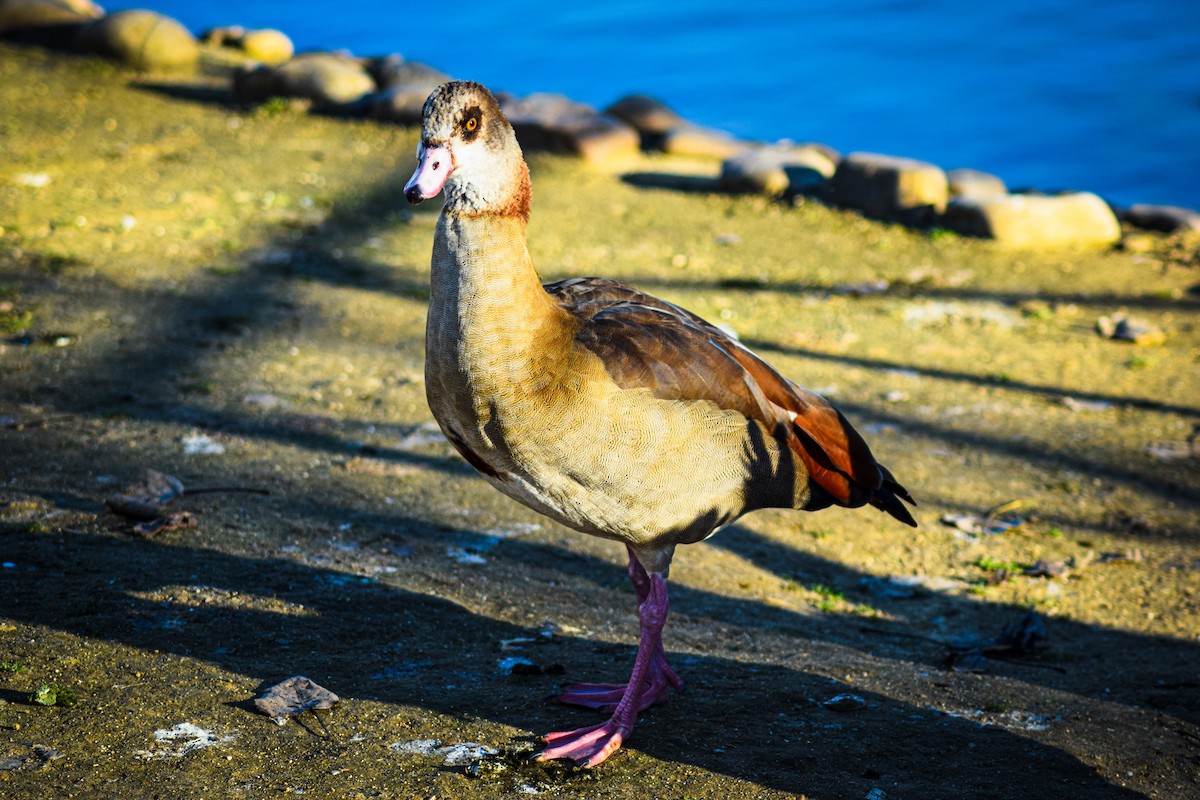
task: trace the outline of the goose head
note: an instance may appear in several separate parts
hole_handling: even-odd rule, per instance
[[[421,136],[417,149],[418,167],[404,189],[409,203],[417,204],[445,191],[445,213],[469,216],[495,215],[528,217],[530,196],[528,171],[512,128],[491,92],[477,82],[456,81],[443,84],[433,91],[424,105]]]

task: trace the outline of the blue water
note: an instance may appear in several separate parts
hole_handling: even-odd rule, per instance
[[[947,168],[971,167],[997,173],[1013,187],[1090,189],[1121,205],[1144,201],[1200,207],[1200,0],[1019,0],[975,4],[952,0],[759,0],[755,2],[625,0],[564,3],[544,0],[422,2],[283,0],[148,0],[147,6],[174,16],[196,31],[222,23],[281,28],[303,49],[346,48],[358,55],[396,53],[511,92],[556,91],[600,107],[633,90],[657,95],[689,119],[751,138],[821,141],[844,152],[870,150],[928,160]]]

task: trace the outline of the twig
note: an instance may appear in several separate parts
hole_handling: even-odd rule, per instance
[[[250,487],[204,487],[200,488],[188,488],[183,491],[183,496],[211,493],[248,493],[262,495],[266,496],[270,494],[269,490],[265,489]]]
[[[999,655],[1006,649],[1010,649],[1007,645],[999,646],[974,648],[985,658],[1023,666],[1052,670],[1067,675],[1067,669],[1049,664],[1043,664],[1010,658]],[[859,627],[860,632],[906,638],[937,644],[951,651],[964,651],[938,639],[918,634],[867,627]]]
[[[943,647],[949,647],[948,644],[938,639],[922,635],[898,631],[892,631],[883,629],[868,627],[860,627],[859,631],[865,633],[872,633],[882,635],[913,639],[937,644]]]
[[[999,655],[994,655],[989,653],[985,650],[980,650],[981,654],[986,658],[1016,665],[1030,667],[1045,669],[1055,671],[1061,674],[1067,674],[1067,669],[1049,664],[1045,664],[1003,657]]]

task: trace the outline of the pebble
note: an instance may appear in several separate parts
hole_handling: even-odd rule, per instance
[[[460,547],[448,547],[446,551],[447,556],[462,565],[482,565],[487,563],[487,559],[479,554]]]
[[[243,399],[244,404],[255,406],[265,410],[270,410],[281,406],[281,401],[277,396],[267,393],[260,393],[247,395]]]
[[[1019,317],[1010,309],[1002,304],[989,302],[964,303],[929,300],[924,302],[912,303],[902,309],[902,319],[910,325],[918,328],[939,326],[957,323],[966,323],[980,325],[989,325],[1004,329],[1016,327],[1020,321]]]
[[[1090,412],[1099,412],[1108,410],[1114,407],[1114,403],[1110,401],[1098,400],[1079,400],[1069,396],[1065,396],[1060,400],[1061,404],[1072,411],[1077,412],[1085,411]]]
[[[957,197],[949,203],[941,224],[960,234],[991,239],[1006,245],[1020,247],[1039,247],[1069,245],[1111,245],[1120,239],[1120,226],[1111,208],[1097,195],[1085,192],[1076,192],[1052,196],[1019,194],[988,198]]]
[[[917,225],[931,224],[946,207],[949,195],[948,182],[945,174],[938,166],[917,160],[874,153],[850,153],[838,165],[827,187],[826,198],[837,205],[856,209],[871,217]]]
[[[20,746],[29,751],[26,755],[19,755],[0,759],[0,771],[33,771],[45,768],[49,763],[62,758],[64,753],[55,748],[40,744],[30,745],[23,742]],[[20,724],[12,724],[11,728],[16,731],[20,730]]]
[[[1175,461],[1196,458],[1200,458],[1200,440],[1190,440],[1188,441],[1166,441],[1154,442],[1147,446],[1147,453],[1154,458],[1163,461]]]
[[[625,123],[611,116],[602,115],[592,107],[557,94],[538,93],[521,98],[503,98],[500,105],[513,127],[522,149],[576,155],[593,164],[601,164],[632,155],[638,151],[640,141],[637,132]]]
[[[436,423],[426,422],[418,425],[410,431],[401,439],[388,445],[402,451],[409,452],[433,445],[443,445],[448,444],[448,440]]]
[[[511,676],[518,667],[532,668],[536,668],[536,663],[524,657],[508,657],[498,661],[498,669],[501,675],[507,676]]]
[[[146,71],[175,71],[193,69],[199,57],[199,43],[189,30],[176,20],[153,11],[138,9],[131,9],[107,15],[89,24],[80,31],[75,45],[81,50],[109,57],[127,66]]]
[[[935,592],[948,592],[964,588],[966,584],[954,579],[922,575],[905,575],[907,576],[865,577],[860,580],[860,585],[872,594],[885,599],[907,599],[917,596],[920,590]]]
[[[185,437],[181,440],[185,453],[191,455],[196,455],[223,454],[225,450],[224,446],[204,434],[193,434]]]
[[[1130,342],[1136,345],[1145,346],[1160,345],[1164,343],[1166,338],[1165,332],[1160,328],[1144,321],[1122,315],[1118,314],[1111,316],[1101,316],[1096,323],[1096,330],[1101,336],[1116,341]]]
[[[866,707],[866,701],[860,696],[853,694],[839,694],[826,701],[822,705],[827,709],[841,713],[851,713],[859,711]]]
[[[15,182],[21,185],[37,188],[42,188],[49,185],[52,181],[51,177],[47,174],[43,173],[20,173],[15,178]]]
[[[886,294],[891,287],[891,283],[886,279],[880,278],[861,282],[837,284],[832,289],[832,294],[846,295],[858,297],[872,296]]]
[[[945,514],[940,519],[941,523],[954,528],[973,537],[980,535],[999,535],[1022,524],[1020,520],[1006,520],[967,514]]]

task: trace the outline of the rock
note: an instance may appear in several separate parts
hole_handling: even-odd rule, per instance
[[[420,124],[424,103],[430,94],[436,87],[449,80],[450,76],[424,64],[404,61],[397,55],[386,58],[367,61],[366,68],[381,90],[365,99],[368,115],[374,118],[406,125]]]
[[[1182,230],[1200,231],[1200,212],[1186,208],[1174,206],[1143,204],[1136,204],[1121,212],[1121,219],[1134,226],[1148,230],[1167,232],[1174,232]]]
[[[668,154],[684,156],[696,156],[723,159],[730,158],[747,147],[747,143],[743,142],[726,132],[685,122],[671,128],[662,134],[661,149]]]
[[[1093,193],[1078,192],[1051,196],[1015,194],[1002,197],[972,199],[963,197],[954,199],[949,205],[942,222],[945,227],[961,234],[993,239],[1007,245],[1025,247],[1069,245],[1109,245],[1120,239],[1120,226],[1110,207]]]
[[[375,82],[380,90],[386,90],[394,87],[419,85],[428,86],[427,95],[440,84],[452,80],[449,75],[423,63],[404,60],[399,54],[393,54],[386,57],[369,59],[364,62],[364,66]]]
[[[294,46],[292,40],[281,31],[274,29],[260,29],[246,32],[240,41],[240,47],[248,57],[268,65],[277,65],[289,61],[294,55]]]
[[[375,89],[375,83],[363,67],[354,59],[331,53],[312,53],[301,55],[277,67],[260,66],[237,71],[234,75],[234,97],[240,103],[258,103],[275,96],[304,98],[310,100],[319,108],[339,107],[362,99]]]
[[[204,44],[219,47],[225,46],[238,47],[241,39],[247,31],[243,26],[235,25],[233,26],[220,26],[207,30],[200,35],[200,41]]]
[[[1103,337],[1117,341],[1130,342],[1136,345],[1145,346],[1161,345],[1166,341],[1166,333],[1157,326],[1135,318],[1131,318],[1122,314],[1116,314],[1111,317],[1103,316],[1098,319],[1096,325],[1096,331]]]
[[[937,166],[917,160],[872,153],[859,152],[848,155],[839,164],[827,187],[826,196],[834,204],[859,210],[870,217],[919,225],[932,223],[945,208],[948,200],[948,183],[945,173]]]
[[[522,98],[509,98],[501,101],[502,109],[512,125],[522,148],[577,155],[590,162],[597,164],[636,153],[639,145],[638,133],[620,120],[599,113],[592,107],[555,94],[535,94]]]
[[[846,693],[837,695],[822,703],[822,706],[832,711],[843,713],[853,713],[861,710],[866,707],[866,701],[858,695]]]
[[[75,42],[79,49],[108,57],[134,68],[147,71],[174,71],[192,69],[199,56],[199,44],[193,35],[179,22],[153,11],[134,9],[110,14],[84,27]]]
[[[103,9],[86,0],[0,0],[0,37],[12,38],[52,45],[64,45],[72,41],[82,27],[103,16]]]
[[[946,175],[948,182],[949,193],[951,197],[965,197],[974,199],[983,198],[1000,197],[1007,194],[1008,190],[1003,180],[992,174],[972,169],[960,169],[949,170]]]
[[[211,29],[202,34],[200,40],[207,45],[236,49],[242,52],[249,58],[264,64],[273,65],[281,64],[291,59],[294,53],[294,46],[290,38],[279,30],[271,29],[248,30],[241,26],[225,26]]]
[[[767,147],[746,149],[722,162],[719,184],[724,191],[781,194],[785,192],[810,191],[833,175],[837,165],[822,148],[807,144],[781,143]]]
[[[621,98],[604,110],[605,114],[619,119],[632,127],[640,134],[642,149],[657,150],[661,149],[664,136],[671,129],[684,123],[683,119],[674,111],[657,99],[646,95],[632,94]]]

